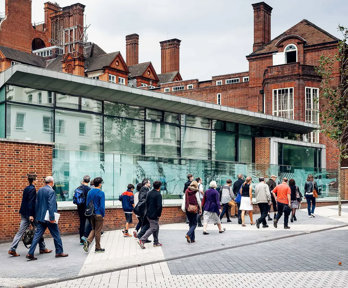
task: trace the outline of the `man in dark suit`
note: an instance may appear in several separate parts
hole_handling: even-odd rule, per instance
[[[21,216],[21,220],[19,230],[15,236],[11,245],[10,249],[7,253],[15,257],[20,256],[16,251],[18,244],[22,238],[24,233],[30,224],[34,222],[35,211],[36,191],[35,186],[37,182],[37,176],[33,174],[28,174],[28,179],[29,185],[24,189],[23,194],[21,206],[19,212]],[[39,241],[40,252],[41,254],[46,253],[50,253],[53,252],[45,247],[45,242],[42,236]]]
[[[33,241],[26,258],[30,260],[38,260],[34,255],[35,250],[40,238],[41,238],[48,227],[50,233],[54,239],[55,248],[56,252],[56,257],[67,257],[68,254],[63,253],[63,247],[58,226],[55,220],[55,216],[54,214],[57,210],[56,194],[52,187],[54,186],[54,180],[52,176],[47,176],[45,179],[46,186],[40,188],[37,194],[36,203],[36,210],[37,229],[35,233]],[[45,221],[45,217],[47,210],[49,214],[49,221]]]

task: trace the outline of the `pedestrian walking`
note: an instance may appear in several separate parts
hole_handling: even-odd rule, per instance
[[[242,224],[241,214],[240,205],[240,201],[241,197],[240,192],[240,188],[244,182],[244,178],[243,174],[238,174],[238,178],[236,182],[234,182],[233,187],[233,192],[236,196],[235,201],[237,205],[238,209],[238,224]]]
[[[79,231],[80,239],[80,244],[83,245],[85,240],[88,235],[85,235],[85,230],[87,217],[85,215],[87,196],[88,193],[91,188],[89,186],[90,181],[90,177],[89,175],[85,175],[82,181],[80,186],[75,189],[73,199],[73,203],[78,206],[77,207],[79,217],[80,221]]]
[[[95,238],[95,253],[105,252],[105,248],[101,248],[100,240],[101,238],[101,234],[103,226],[103,220],[105,216],[105,194],[102,190],[103,179],[101,177],[97,177],[93,179],[94,184],[94,188],[89,191],[88,193],[86,205],[88,210],[90,207],[93,211],[93,214],[90,219],[91,221],[92,229],[87,239],[84,243],[84,248],[85,252],[89,252],[89,246]]]
[[[229,216],[230,210],[229,212],[231,203],[235,198],[234,194],[232,190],[232,181],[233,180],[229,179],[227,181],[226,179],[226,184],[221,187],[221,203],[223,207],[222,209],[222,213],[220,215],[220,219],[221,221],[223,217],[226,213],[227,222],[231,222],[230,215]]]
[[[296,210],[298,209],[302,199],[302,195],[300,191],[298,186],[296,186],[296,183],[294,179],[290,179],[289,181],[289,185],[291,192],[291,206],[292,212],[290,220],[291,222],[296,221],[297,221],[296,214]]]
[[[251,182],[252,184],[252,177],[248,176],[245,181],[242,185],[240,189],[241,197],[240,209],[242,212],[241,211],[242,226],[245,227],[245,212],[247,211],[249,215],[251,225],[254,225],[253,218],[253,213],[252,194],[252,187]]]
[[[314,213],[316,205],[316,199],[318,196],[318,187],[315,181],[313,175],[309,174],[307,178],[307,180],[304,187],[305,192],[305,196],[307,203],[308,216],[311,218],[315,217]]]
[[[262,223],[264,229],[265,228],[269,227],[267,224],[266,218],[268,214],[268,208],[270,204],[271,206],[271,195],[269,189],[269,187],[265,182],[264,176],[259,178],[259,183],[256,185],[255,190],[255,195],[256,203],[258,204],[261,214],[260,218],[256,220],[256,225],[259,230],[260,226],[260,223]]]
[[[140,239],[146,232],[149,228],[150,224],[146,216],[146,204],[147,194],[148,194],[150,190],[151,184],[150,180],[148,178],[144,178],[142,182],[142,186],[139,192],[138,198],[139,200],[137,204],[134,209],[134,213],[139,216],[139,218],[141,222],[141,231],[138,233],[137,238]]]
[[[56,254],[55,257],[66,257],[69,255],[63,252],[63,246],[58,225],[55,218],[55,214],[57,211],[57,207],[56,194],[52,187],[54,186],[54,178],[51,176],[47,176],[45,179],[46,186],[39,189],[37,195],[36,199],[35,212],[35,218],[37,222],[37,229],[34,236],[31,246],[26,257],[27,259],[32,260],[38,260],[34,255],[35,250],[37,245],[47,228],[49,229],[50,233],[54,240],[55,250]],[[49,221],[46,221],[46,212],[49,216]]]
[[[136,187],[136,191],[137,191],[134,195],[134,206],[135,208],[139,201],[139,193],[142,187],[142,183],[138,183]],[[134,230],[133,231],[133,237],[136,238],[137,238],[138,232],[141,228],[142,223],[140,218],[139,216],[135,214],[138,220],[138,222]],[[134,213],[134,208],[133,211]]]
[[[288,179],[284,176],[282,184],[277,185],[274,189],[272,193],[274,193],[277,201],[277,204],[278,212],[275,218],[273,223],[275,228],[277,228],[277,224],[279,220],[283,214],[284,212],[284,229],[291,229],[288,225],[288,221],[291,209],[290,207],[291,205],[291,192],[290,188],[287,183],[288,183]]]
[[[187,177],[187,182],[185,182],[183,192],[184,195],[186,191],[189,186],[193,180],[193,176],[192,174],[188,174]]]
[[[271,193],[271,198],[274,215],[274,219],[276,217],[277,211],[277,204],[273,192],[272,194],[273,189],[277,186],[276,182],[277,176],[273,175],[271,175],[271,177],[267,182],[268,187],[269,185],[269,189]],[[270,205],[268,208],[268,221],[272,221],[273,220],[270,215],[271,207]]]
[[[218,230],[219,228],[219,233],[223,233],[225,230],[225,228],[222,228],[221,222],[219,216],[221,212],[220,200],[219,193],[216,189],[217,186],[216,181],[211,181],[209,185],[210,188],[206,191],[205,192],[202,206],[204,206],[204,213],[203,218],[204,216],[203,231],[203,235],[208,235],[209,233],[207,231],[208,222],[211,221],[215,224],[217,224]]]
[[[202,180],[199,176],[197,179],[196,177],[196,181],[198,184],[198,189],[200,202],[202,202],[204,194],[204,189],[203,187]],[[198,223],[198,227],[203,227],[202,222],[203,209],[202,208],[202,212],[197,214]]]
[[[120,202],[121,200],[123,210],[125,214],[126,223],[123,232],[124,237],[131,237],[131,235],[129,232],[129,226],[132,222],[132,218],[134,206],[134,197],[133,192],[134,188],[135,188],[133,184],[128,184],[127,189],[127,191],[121,194],[119,198]]]
[[[159,241],[158,237],[159,233],[159,218],[161,217],[162,209],[162,196],[160,192],[161,186],[162,185],[161,181],[155,181],[153,184],[153,188],[147,195],[145,205],[146,203],[146,213],[145,215],[150,225],[149,229],[145,233],[139,240],[138,243],[142,249],[145,249],[145,244],[148,239],[150,235],[153,235],[153,246],[156,247],[163,246]]]
[[[34,174],[28,174],[27,179],[29,184],[23,191],[21,206],[19,212],[21,216],[21,220],[19,229],[15,236],[13,240],[10,248],[8,252],[9,255],[16,257],[21,256],[16,251],[19,243],[23,235],[30,225],[30,224],[34,225],[35,213],[36,191],[35,185],[37,184],[37,176]],[[45,242],[42,236],[39,241],[40,254],[46,253],[50,253],[53,251],[46,248]]]
[[[195,230],[197,226],[197,214],[201,214],[202,213],[200,197],[199,195],[200,193],[198,189],[198,185],[197,181],[192,181],[185,193],[185,209],[187,217],[189,221],[189,229],[185,237],[186,238],[188,243],[194,243],[195,241]]]

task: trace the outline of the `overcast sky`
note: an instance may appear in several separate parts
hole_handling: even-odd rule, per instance
[[[175,38],[182,39],[180,53],[180,71],[183,78],[204,80],[211,79],[211,76],[246,71],[248,70],[248,63],[244,57],[252,52],[253,36],[253,12],[251,4],[259,1],[241,0],[121,0],[80,0],[79,2],[85,5],[86,24],[90,26],[87,31],[89,41],[95,42],[107,52],[120,51],[125,59],[125,36],[132,33],[136,33],[140,35],[139,58],[140,62],[152,61],[157,73],[160,73],[160,41]],[[335,36],[339,37],[337,30],[338,23],[348,27],[348,1],[344,0],[267,0],[266,3],[273,7],[272,16],[272,39],[303,19],[307,19]],[[43,6],[44,0],[32,0],[33,11],[32,18],[33,22],[40,22],[44,20]],[[60,6],[66,6],[78,2],[73,0],[56,0]],[[4,0],[0,0],[0,11],[4,11]]]

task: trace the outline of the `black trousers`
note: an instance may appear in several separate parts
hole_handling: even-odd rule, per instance
[[[79,218],[80,220],[80,225],[79,230],[80,240],[83,235],[84,237],[85,232],[86,216],[84,215],[85,211],[85,205],[79,205],[77,206]]]
[[[138,239],[140,239],[146,232],[150,227],[150,224],[147,217],[146,216],[142,217],[141,218],[141,223],[142,221],[141,230],[138,234]]]
[[[277,203],[278,209],[278,213],[276,217],[276,219],[278,222],[284,211],[284,227],[288,226],[289,214],[290,216],[291,211],[290,206],[289,208],[287,204],[285,204],[278,202]]]
[[[238,209],[238,224],[242,224],[241,213],[240,207],[240,203],[241,202],[237,203]]]
[[[259,208],[261,213],[261,215],[259,219],[257,219],[257,223],[258,222],[263,224],[263,226],[267,225],[266,218],[268,214],[268,210],[269,206],[268,203],[258,203]]]

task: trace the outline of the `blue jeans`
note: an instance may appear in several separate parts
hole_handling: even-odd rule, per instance
[[[229,212],[230,208],[231,207],[227,204],[229,203],[224,203],[226,204],[223,204],[223,208],[221,213],[220,216],[220,220],[222,219],[225,214],[226,214],[226,217],[229,222],[230,220]]]
[[[43,235],[47,228],[48,228],[54,240],[55,250],[56,248],[56,254],[64,253],[63,252],[63,248],[62,241],[60,235],[59,229],[57,224],[48,222],[49,221],[44,221],[46,222],[37,222],[37,229],[34,236],[33,241],[29,250],[28,254],[33,255],[34,255],[35,250],[38,243],[40,239]]]
[[[316,204],[316,198],[311,195],[306,195],[307,205],[308,215],[314,214],[314,212]]]
[[[194,240],[195,242],[195,230],[197,226],[197,213],[194,213],[186,212],[187,217],[189,221],[189,229],[187,233],[187,234],[193,242]]]

